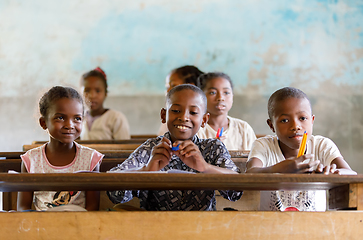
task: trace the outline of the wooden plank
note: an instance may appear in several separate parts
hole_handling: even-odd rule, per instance
[[[101,147],[98,151],[105,155],[105,159],[110,157],[114,158],[121,157],[126,157],[130,155],[134,150],[135,149],[105,149],[104,150],[102,146]],[[25,153],[25,151],[21,151],[17,152],[0,152],[0,158],[11,159],[16,159],[21,157],[19,156]],[[229,151],[231,158],[242,159],[246,158],[248,157],[249,151]],[[27,146],[29,145],[24,145]],[[242,160],[245,161],[247,160]]]
[[[354,211],[312,212],[192,212],[156,212],[134,211],[132,212],[53,212],[1,213],[0,223],[2,227],[2,239],[83,239],[93,240],[120,239],[140,239],[177,240],[194,239],[203,240],[226,239],[233,240],[238,239],[273,240],[277,239],[282,240],[293,240],[318,239],[322,240],[341,239],[359,239],[363,236],[362,219],[362,213]]]
[[[84,144],[82,145],[96,150],[102,151],[100,150],[134,150],[141,145],[136,143],[134,144]],[[23,151],[27,151],[34,148],[41,146],[43,144],[33,144],[31,145],[23,145]]]
[[[46,191],[55,190],[117,190],[121,189],[138,190],[160,190],[164,189],[177,190],[225,190],[229,189],[240,190],[327,190],[336,187],[346,185],[352,183],[363,183],[363,175],[350,176],[308,174],[182,174],[178,173],[144,172],[142,173],[63,173],[51,174],[47,173],[39,174],[12,174],[0,173],[0,191],[27,191],[42,190]]]
[[[105,172],[116,166],[121,163],[126,159],[127,159],[131,151],[117,151],[113,152],[111,151],[107,151],[106,150],[104,159],[102,161],[100,170],[101,172]],[[13,170],[19,172],[20,172],[21,160],[20,158],[16,159],[4,159],[0,160],[0,172],[8,172],[9,170]],[[232,159],[237,166],[241,169],[241,172],[244,172],[245,170],[247,158],[243,157],[245,156],[239,156],[241,157],[236,157],[232,158]]]
[[[115,140],[76,140],[76,142],[82,145],[85,144],[133,144],[137,143],[140,144],[146,141],[148,139],[135,138],[137,139],[133,139]],[[46,143],[49,141],[33,141],[32,144],[39,144],[41,145]]]
[[[155,138],[158,136],[154,134],[139,134],[137,135],[131,135],[131,139],[146,139]]]

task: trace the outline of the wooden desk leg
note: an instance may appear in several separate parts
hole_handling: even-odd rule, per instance
[[[355,183],[353,184],[345,185],[331,189],[329,191],[329,209],[341,210],[354,209],[358,209],[359,207],[359,202],[360,200],[360,205],[361,211],[363,208],[363,184],[359,184]]]
[[[359,183],[355,185],[357,185],[357,210],[363,210],[363,183]]]

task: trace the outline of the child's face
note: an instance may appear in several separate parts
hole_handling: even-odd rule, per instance
[[[216,115],[227,115],[232,106],[233,102],[233,93],[231,85],[229,81],[223,78],[220,77],[209,80],[204,90],[205,93],[207,97],[207,109],[211,116]]]
[[[48,110],[48,116],[45,118],[41,117],[39,121],[43,129],[48,129],[48,132],[51,138],[63,143],[71,143],[80,136],[82,130],[83,110],[83,105],[79,101],[75,99],[66,98],[62,98],[55,101]]]
[[[171,135],[172,142],[179,140],[185,140],[192,139],[193,137],[198,131],[201,126],[204,127],[207,121],[209,116],[204,110],[204,104],[201,96],[197,93],[190,89],[186,89],[174,93],[171,97],[167,103],[167,109],[162,109],[161,114],[162,122],[167,124],[168,129]]]
[[[168,93],[173,87],[183,84],[184,84],[184,80],[181,78],[180,77],[177,73],[174,72],[174,73],[169,74],[166,78],[166,83],[165,87],[166,87]]]
[[[284,149],[286,151],[292,151],[296,150],[298,151],[302,137],[306,130],[309,139],[312,133],[314,120],[316,118],[312,114],[310,105],[308,100],[304,98],[295,98],[291,97],[281,101],[275,102],[275,108],[273,117],[267,121],[272,131],[276,133],[276,134],[279,139],[281,149],[285,155]]]
[[[92,111],[98,110],[103,108],[103,103],[107,95],[105,87],[103,80],[98,77],[92,76],[88,77],[84,80],[84,88],[83,92],[85,99],[85,101],[87,105],[90,109]]]

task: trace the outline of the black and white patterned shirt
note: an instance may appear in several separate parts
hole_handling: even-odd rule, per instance
[[[135,191],[127,190],[121,190],[117,191],[108,191],[107,194],[113,203],[124,203],[129,201],[134,197],[140,198],[140,208],[153,211],[164,210],[168,210],[172,211],[179,210],[216,210],[216,205],[215,194],[213,190],[157,190],[139,190]],[[231,159],[227,149],[221,141],[214,139],[200,139],[195,135],[191,141],[198,146],[201,153],[207,163],[239,172],[238,168]],[[127,160],[110,170],[115,171],[140,168],[148,164],[153,147],[161,142],[163,135],[159,137],[147,140],[131,154]],[[173,155],[169,163],[161,171],[166,171],[174,169],[198,173],[198,171],[189,167],[181,161],[179,157]],[[230,190],[218,190],[223,197],[231,201],[235,201],[241,198],[243,192]],[[170,139],[170,134],[167,132],[164,136]]]

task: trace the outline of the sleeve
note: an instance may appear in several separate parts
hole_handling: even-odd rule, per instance
[[[207,161],[208,162],[213,165],[224,168],[232,170],[239,173],[240,171],[239,169],[234,163],[231,159],[231,157],[227,149],[223,143],[220,140],[216,139],[209,139],[207,140],[211,142],[210,148],[207,148],[202,152],[207,153],[205,152],[214,153],[212,152],[217,153],[211,160],[211,155],[205,154],[207,155],[203,155]],[[240,199],[243,193],[243,191],[228,190],[219,190],[220,194],[226,199],[230,200],[231,201],[236,201]]]
[[[125,170],[130,170],[140,168],[146,165],[149,160],[151,153],[152,148],[157,144],[149,139],[134,151],[123,163],[119,164],[115,167],[114,167],[109,171],[110,173]],[[140,191],[122,190],[115,191],[107,191],[107,195],[112,202],[116,204],[119,203],[124,203],[130,201],[134,197],[139,197]]]
[[[125,115],[120,112],[117,112],[117,114],[115,117],[115,118],[112,131],[112,135],[113,139],[119,140],[124,139],[130,139],[130,129],[128,121]]]
[[[267,150],[268,146],[262,142],[264,138],[260,138],[256,140],[255,140],[253,144],[252,145],[251,150],[248,157],[248,161],[252,158],[257,158],[261,160],[263,164],[263,168],[267,166],[267,153],[266,148]]]
[[[104,156],[104,155],[97,151],[94,151],[92,155],[90,170],[91,171],[93,171],[98,164],[100,165]]]
[[[31,164],[29,151],[24,154],[20,156],[28,173],[30,173],[30,166]]]
[[[317,148],[316,151],[318,154],[319,160],[324,164],[322,165],[326,166],[330,165],[333,160],[338,157],[343,157],[340,152],[338,148],[332,140],[328,138],[322,137],[322,140],[317,144]]]
[[[246,142],[245,150],[251,150],[253,144],[256,139],[256,135],[252,127],[247,123],[246,122],[245,131],[245,137],[244,141]]]

